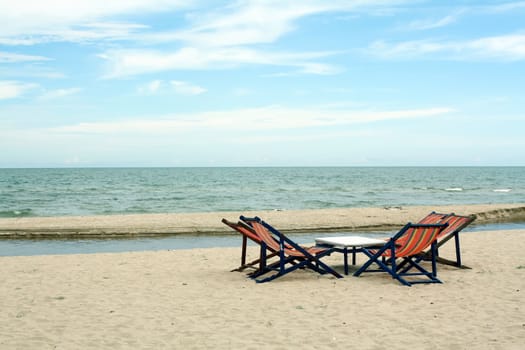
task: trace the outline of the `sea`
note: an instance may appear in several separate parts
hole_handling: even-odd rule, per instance
[[[330,208],[493,203],[519,203],[525,201],[525,167],[297,167],[255,168],[230,167],[226,168],[90,168],[44,169],[0,169],[0,217],[29,217],[197,212],[226,211],[311,209]]]
[[[106,168],[0,169],[0,218],[130,214],[278,210],[365,207],[396,207],[400,206],[505,203],[525,203],[525,167],[208,167],[190,168]],[[117,240],[0,240],[0,255],[18,255],[134,250],[151,250],[158,246],[164,248],[215,246],[229,245],[231,238],[203,237],[162,238],[158,240],[170,239],[176,243],[151,242],[144,238]],[[48,251],[47,246],[59,245]],[[28,244],[29,248],[17,249]]]

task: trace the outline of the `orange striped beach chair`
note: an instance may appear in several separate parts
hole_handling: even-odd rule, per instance
[[[462,230],[475,220],[475,215],[466,216],[458,215],[454,213],[446,214],[434,212],[431,212],[417,223],[420,224],[434,224],[445,223],[449,225],[446,228],[442,230],[438,236],[438,241],[436,247],[436,259],[437,263],[443,264],[465,269],[470,269],[470,267],[462,264],[460,248],[459,232]],[[455,248],[455,260],[446,259],[439,255],[439,248],[447,242],[453,238],[454,238]],[[419,255],[418,261],[424,260],[429,260],[431,254],[429,250]]]
[[[252,268],[257,270],[262,261],[260,258],[254,260],[246,263],[247,253],[247,247],[248,239],[260,246],[262,242],[261,238],[257,234],[253,228],[247,224],[241,221],[235,223],[223,218],[222,222],[242,235],[241,256],[241,265],[237,268],[231,271],[244,271],[245,269]],[[277,255],[277,251],[273,250],[274,249],[268,246],[268,250],[270,250],[270,254],[267,254],[266,258],[267,260]]]
[[[304,247],[298,244],[270,225],[258,217],[250,218],[241,216],[240,220],[252,228],[260,240],[260,262],[259,269],[249,276],[254,279],[259,283],[270,281],[287,274],[300,268],[307,268],[321,274],[330,274],[338,278],[344,277],[320,260],[323,257],[329,255],[336,250],[334,248]],[[268,262],[267,250],[273,253],[277,251],[278,261],[270,264]],[[262,277],[273,271],[274,274],[264,277]]]
[[[469,269],[467,265],[462,265],[460,247],[459,232],[475,220],[475,216],[473,215],[467,216],[457,215],[453,213],[449,214],[441,214],[433,212],[428,215],[437,218],[441,215],[443,217],[434,223],[440,223],[449,225],[438,234],[438,241],[436,247],[436,259],[438,263],[454,266],[460,268]],[[452,239],[454,237],[455,249],[455,260],[447,259],[439,256],[439,248]],[[422,254],[421,258],[429,259],[431,253],[428,251]]]
[[[363,247],[362,251],[369,259],[363,266],[353,274],[357,277],[366,272],[387,272],[394,278],[404,285],[409,286],[415,283],[442,283],[437,277],[436,255],[437,239],[444,228],[448,226],[447,224],[414,224],[408,223],[397,233],[391,238],[387,242],[384,246],[374,249]],[[432,270],[428,271],[419,264],[418,256],[430,247],[431,254]],[[402,266],[408,265],[403,270],[399,269],[398,260]],[[378,269],[371,269],[372,263],[378,265]],[[415,277],[423,277],[423,279],[412,279]]]

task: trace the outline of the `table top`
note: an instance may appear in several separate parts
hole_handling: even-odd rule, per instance
[[[317,245],[327,245],[341,247],[360,247],[381,246],[387,243],[387,240],[358,236],[340,236],[336,237],[328,237],[316,238],[315,241]]]

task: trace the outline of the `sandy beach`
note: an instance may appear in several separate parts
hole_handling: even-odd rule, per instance
[[[439,265],[438,277],[445,283],[404,287],[384,274],[366,274],[358,278],[351,276],[339,279],[306,271],[297,271],[269,283],[257,284],[242,273],[229,271],[239,265],[240,248],[217,248],[151,252],[17,257],[0,257],[1,291],[0,349],[130,349],[151,348],[286,349],[296,346],[308,349],[356,347],[366,349],[394,348],[452,349],[520,349],[525,341],[525,261],[523,257],[525,246],[525,230],[469,232],[461,235],[463,263],[473,269],[460,269]],[[427,207],[406,208],[347,209],[359,225],[395,224],[399,220],[413,220],[429,212]],[[461,214],[485,212],[477,218],[494,218],[521,211],[521,205],[511,207],[471,206],[455,210]],[[315,226],[316,215],[286,215],[282,212],[271,212],[271,220],[292,229],[301,221],[301,229]],[[343,271],[343,255],[336,253],[324,260],[339,271]],[[331,214],[332,221],[340,225],[353,226],[355,221],[347,222]],[[452,256],[452,243],[439,250],[443,257]],[[374,215],[391,213],[389,219],[373,220]],[[258,254],[252,246],[249,251],[251,258]],[[364,257],[358,256],[357,266],[364,262]],[[39,219],[64,221],[68,218]],[[234,213],[226,218],[236,219]],[[29,219],[20,219],[25,225]]]
[[[447,213],[453,212],[463,215],[476,215],[476,224],[483,224],[499,222],[525,222],[525,203],[513,204],[488,204],[466,205],[434,206],[383,207],[375,208],[341,208],[331,209],[240,212],[179,213],[91,216],[47,217],[0,218],[0,236],[9,237],[77,237],[81,236],[94,237],[176,234],[231,234],[231,230],[220,222],[222,218],[235,220],[242,214],[249,216],[260,216],[284,232],[318,232],[391,229],[401,226],[410,221],[416,222],[432,211]]]
[[[7,349],[180,349],[216,348],[221,349],[287,349],[295,346],[308,349],[357,347],[362,349],[405,348],[432,349],[520,349],[525,340],[525,261],[523,257],[525,246],[525,230],[473,232],[462,235],[463,261],[473,269],[468,270],[439,266],[438,275],[445,283],[405,287],[383,274],[368,274],[358,278],[352,276],[341,279],[316,274],[310,271],[297,271],[270,283],[256,284],[242,273],[228,271],[239,264],[239,248],[105,254],[17,257],[2,257],[0,267],[2,279],[0,305],[0,349]],[[325,260],[342,272],[342,255],[336,253]],[[442,250],[444,257],[451,252],[447,244]]]

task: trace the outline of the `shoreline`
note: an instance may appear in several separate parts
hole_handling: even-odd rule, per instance
[[[302,210],[226,212],[145,214],[89,216],[0,218],[0,238],[41,238],[86,237],[98,238],[105,237],[133,237],[165,235],[200,234],[208,235],[233,233],[231,229],[221,223],[222,218],[236,221],[240,214],[248,216],[259,216],[284,232],[314,232],[359,231],[386,230],[399,227],[409,222],[416,222],[431,211],[447,213],[454,212],[460,215],[476,215],[475,224],[525,222],[525,203],[515,203],[511,204],[464,204],[441,206],[414,206],[392,207],[312,209]]]

